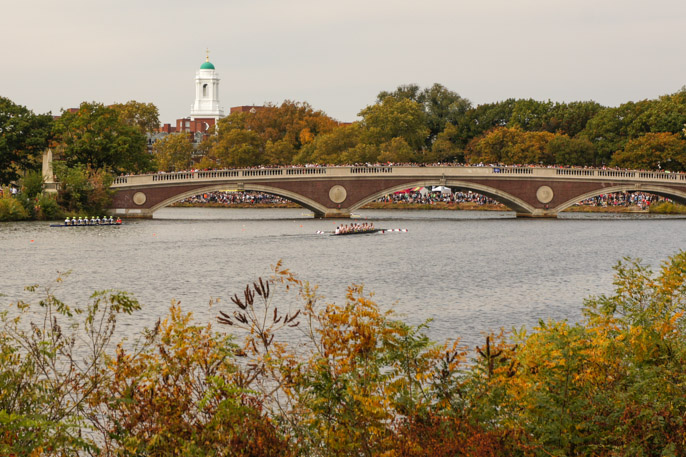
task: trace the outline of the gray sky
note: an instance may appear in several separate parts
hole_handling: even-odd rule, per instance
[[[206,47],[220,77],[220,102],[223,107],[289,100],[305,101],[341,121],[354,121],[362,108],[373,103],[378,92],[412,82],[425,87],[437,82],[478,104],[498,101],[511,97],[558,101],[594,100],[609,107],[675,92],[686,84],[686,0],[422,0],[207,0],[202,2],[173,0],[5,0],[0,13],[0,37],[4,46],[0,63],[0,95],[40,113],[78,106],[81,101],[116,102],[137,101],[157,104],[162,123],[188,116],[194,99],[194,74],[204,60]]]

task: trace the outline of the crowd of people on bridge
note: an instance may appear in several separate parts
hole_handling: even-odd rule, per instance
[[[265,193],[255,192],[230,192],[217,191],[213,192],[209,192],[184,199],[179,203],[186,204],[216,204],[229,206],[239,204],[254,204],[277,205],[285,205],[293,202],[279,196]]]
[[[612,167],[604,165],[595,166],[558,165],[528,164],[480,163],[439,162],[431,163],[406,163],[382,162],[380,163],[361,163],[339,164],[320,164],[310,163],[306,164],[274,165],[264,165],[245,167],[219,168],[191,169],[172,172],[158,171],[157,174],[190,173],[205,171],[247,170],[266,169],[289,168],[334,168],[357,167],[401,167],[405,166],[418,167],[482,167],[503,168],[507,167],[524,168],[571,169],[595,169],[625,171],[655,171],[659,172],[685,174],[682,172],[672,172],[660,169],[656,170],[639,170],[616,167]],[[127,174],[121,174],[121,176],[130,176]]]
[[[495,205],[499,203],[496,200],[480,194],[470,191],[465,192],[461,191],[452,192],[450,191],[436,191],[432,192],[423,187],[419,189],[397,192],[385,196],[377,200],[377,202],[386,203],[426,204],[444,203],[448,204],[469,203],[473,203],[479,205]]]
[[[579,206],[610,207],[622,207],[637,206],[641,209],[646,209],[653,204],[663,202],[672,201],[666,198],[642,192],[618,192],[614,193],[603,194],[583,200],[576,205]]]

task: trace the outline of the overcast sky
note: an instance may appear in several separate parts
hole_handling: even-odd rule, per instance
[[[675,92],[686,84],[686,0],[678,0],[294,0],[62,0],[5,1],[0,12],[0,35],[3,47],[0,62],[0,95],[41,114],[79,105],[83,100],[110,103],[132,100],[154,103],[159,109],[162,123],[188,116],[194,99],[194,74],[204,60],[206,47],[220,77],[220,103],[227,110],[232,106],[281,102],[286,99],[307,102],[340,121],[354,121],[362,108],[373,103],[378,92],[413,82],[424,88],[437,82],[478,104],[499,101],[511,97],[558,101],[594,100],[608,107]]]

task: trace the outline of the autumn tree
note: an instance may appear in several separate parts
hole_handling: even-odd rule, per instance
[[[624,168],[654,170],[662,169],[672,171],[686,171],[686,142],[680,134],[664,133],[648,133],[640,137],[628,141],[623,150],[617,151],[613,156],[613,164]]]
[[[37,115],[25,107],[14,103],[6,97],[0,97],[0,185],[5,185],[19,178],[21,171],[28,168],[38,168],[43,151],[47,148],[52,137],[51,131],[53,122],[50,115]]]
[[[177,133],[168,135],[156,141],[153,146],[153,151],[157,165],[159,170],[168,171],[175,171],[188,170],[191,166],[194,149],[192,142],[186,133]]]
[[[518,164],[554,164],[554,158],[548,146],[555,135],[547,132],[527,132],[514,128],[499,128],[491,131],[487,134],[472,141],[469,145],[465,154],[467,159],[471,164],[480,162],[491,163]]]
[[[246,112],[237,112],[219,120],[217,127],[218,136],[213,147],[225,141],[224,137],[228,135],[231,139],[232,148],[242,149],[246,154],[250,151],[255,152],[256,143],[261,143],[260,152],[253,164],[292,164],[302,148],[312,143],[318,135],[326,134],[338,127],[338,123],[329,117],[321,111],[315,111],[309,104],[290,101],[284,101],[280,106],[270,105]],[[242,139],[248,141],[244,148],[238,147],[236,142]],[[234,131],[242,131],[240,135]],[[214,154],[219,154],[215,149]]]

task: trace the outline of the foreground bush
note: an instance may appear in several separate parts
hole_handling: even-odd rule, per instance
[[[270,278],[257,280],[220,309],[219,321],[230,334],[194,324],[191,316],[172,303],[170,315],[136,341],[112,346],[118,315],[137,311],[139,303],[119,291],[97,292],[83,309],[67,307],[49,288],[37,305],[42,314],[30,314],[29,304],[17,303],[17,313],[3,315],[3,331],[0,338],[0,455],[207,456],[539,456],[686,455],[686,318],[686,252],[680,252],[663,264],[657,276],[637,261],[625,260],[616,267],[615,294],[588,299],[584,304],[584,320],[578,324],[550,321],[512,335],[492,334],[472,352],[455,341],[436,344],[425,336],[426,326],[410,327],[379,306],[361,286],[350,285],[344,303],[323,303],[314,288],[277,263]],[[21,319],[34,321],[28,327]]]
[[[11,195],[9,188],[6,188],[0,198],[0,222],[13,221],[25,220],[29,218],[29,214],[24,207],[19,199]]]

